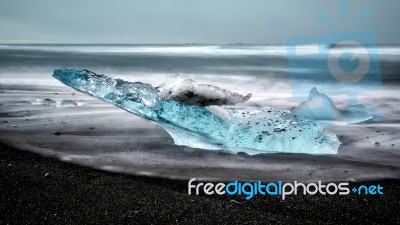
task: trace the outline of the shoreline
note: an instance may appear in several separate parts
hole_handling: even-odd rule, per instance
[[[283,202],[279,196],[256,196],[248,202],[243,196],[209,196],[203,195],[195,196],[187,194],[187,181],[172,180],[160,178],[136,176],[102,171],[43,157],[37,154],[22,150],[16,149],[0,143],[0,175],[0,212],[2,216],[0,224],[75,224],[79,223],[94,224],[139,224],[143,223],[182,224],[207,224],[215,222],[226,224],[258,224],[265,223],[288,224],[311,223],[326,224],[339,223],[343,224],[366,223],[375,224],[384,222],[393,224],[400,223],[400,217],[397,212],[400,202],[400,180],[396,179],[362,182],[356,184],[375,184],[379,182],[384,188],[385,194],[381,196],[358,196],[354,195],[340,196],[325,196],[321,195],[307,196],[300,195],[287,197]]]

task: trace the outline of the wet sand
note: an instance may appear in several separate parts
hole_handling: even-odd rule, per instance
[[[107,171],[164,178],[187,180],[193,177],[216,181],[241,179],[246,181],[259,180],[273,180],[313,182],[319,180],[326,181],[344,181],[349,178],[359,181],[383,179],[400,179],[400,129],[399,122],[394,114],[397,112],[397,98],[381,97],[380,101],[383,119],[379,122],[332,126],[327,128],[337,134],[342,144],[337,155],[324,155],[290,154],[281,153],[250,155],[243,152],[238,154],[229,152],[198,149],[175,145],[169,134],[154,124],[105,102],[83,94],[63,85],[12,85],[1,85],[0,102],[0,141],[14,147],[27,150],[64,161]],[[37,100],[40,96],[55,101],[48,104],[43,104]],[[278,108],[282,100],[264,100]],[[79,105],[62,105],[63,100],[74,101]],[[371,101],[377,100],[370,96]]]
[[[187,191],[187,181],[165,179],[119,174],[101,171],[63,162],[0,144],[0,180],[0,224],[150,224],[209,224],[213,223],[226,224],[264,224],[268,223],[283,224],[394,224],[400,223],[400,217],[397,210],[400,205],[400,180],[381,180],[355,184],[381,184],[384,188],[384,195],[378,196],[359,196],[355,195],[341,196],[324,196],[320,195],[308,196],[290,196],[283,202],[280,197],[270,196],[256,197],[249,201],[237,196],[188,196]]]

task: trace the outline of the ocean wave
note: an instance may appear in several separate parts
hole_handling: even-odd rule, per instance
[[[286,56],[289,48],[295,47],[298,52],[304,55],[314,51],[315,46],[309,45],[296,46],[278,45],[0,45],[0,50],[31,51],[37,51],[67,53],[69,52],[74,53],[101,54],[129,54],[148,55],[181,56],[206,56],[210,57],[215,56],[266,56],[270,55],[279,56]],[[364,46],[368,49],[376,49],[372,52],[376,52],[383,56],[400,56],[400,46],[390,46],[392,47],[382,46],[376,47]],[[349,51],[357,53],[362,52],[362,49],[355,47],[346,47]],[[332,51],[328,45],[322,45],[320,48],[322,52]]]

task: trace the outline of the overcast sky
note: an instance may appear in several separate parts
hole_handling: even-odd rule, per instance
[[[345,29],[368,8],[372,8],[372,16],[351,29],[372,28],[376,30],[380,44],[400,44],[400,0],[350,0],[346,22],[340,20],[339,0],[203,0],[64,0],[0,0],[0,43],[128,43],[218,43],[283,44],[290,38],[307,35],[339,31]],[[318,11],[323,12],[335,23],[335,27],[330,26],[315,18]]]

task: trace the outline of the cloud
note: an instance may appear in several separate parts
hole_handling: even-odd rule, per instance
[[[0,0],[0,39],[9,40],[29,40],[43,42],[78,43],[214,43],[250,43],[283,44],[288,38],[319,33],[331,32],[330,28],[315,19],[315,12],[324,11],[333,20],[338,19],[338,2],[313,0],[295,1],[284,0],[276,1],[250,0],[246,1],[234,0],[223,0],[219,1],[205,0],[200,1],[190,0],[138,0],[134,1],[122,0],[111,1],[103,0],[89,0],[85,1],[73,0],[68,1],[50,0],[25,1],[20,0]],[[396,9],[400,8],[400,1],[394,0],[389,0],[382,2],[358,0],[350,1],[349,19],[353,18],[370,5],[373,10],[373,17],[367,21],[369,25],[377,29],[381,43],[398,43],[397,38],[400,34],[400,28],[396,25],[400,18]]]

